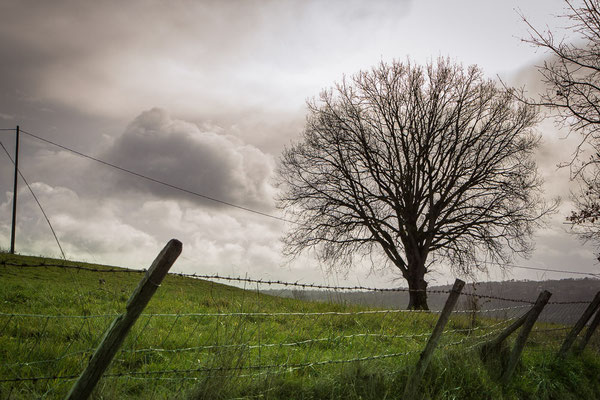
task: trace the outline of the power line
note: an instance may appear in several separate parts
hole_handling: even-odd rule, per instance
[[[266,217],[277,220],[290,223],[294,223],[294,221],[263,212],[255,210],[206,195],[190,190],[168,183],[128,169],[83,153],[60,144],[41,137],[26,131],[22,130],[20,132],[39,140],[70,152],[77,155],[113,168],[132,175],[176,190],[198,197],[203,198],[218,203]]]
[[[17,169],[18,173],[23,180],[35,200],[48,224],[62,255],[63,259],[66,260],[66,257],[55,231],[51,223],[40,202],[26,179],[22,173],[20,169]],[[9,159],[15,166],[15,163],[6,148],[2,142],[0,142],[0,145],[3,149]]]
[[[530,267],[521,265],[513,264],[504,264],[496,262],[488,261],[477,261],[481,263],[503,266],[507,266],[520,269],[533,270],[548,272],[564,273],[571,274],[583,275],[596,277],[596,278],[600,277],[600,274],[596,274],[587,272],[577,271],[562,270],[546,268],[536,267]]]
[[[284,218],[252,209],[222,200],[174,185],[125,168],[89,155],[78,151],[61,144],[52,141],[41,137],[30,132],[21,129],[20,132],[39,140],[75,154],[81,157],[86,158],[118,170],[149,181],[180,191],[194,196],[202,198],[259,215],[281,221],[295,224],[295,222]],[[521,269],[560,273],[590,276],[599,278],[600,274],[589,273],[587,272],[552,269],[548,268],[530,267],[514,264],[505,264],[489,261],[479,261],[482,263],[505,266]],[[0,129],[3,130],[16,130],[14,128],[10,129]]]

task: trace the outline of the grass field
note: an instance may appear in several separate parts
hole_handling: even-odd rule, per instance
[[[168,276],[131,332],[93,395],[95,399],[151,398],[218,399],[247,398],[284,399],[398,399],[437,319],[437,314],[384,311],[357,306],[306,302],[261,294],[256,287],[238,288],[186,277]],[[142,276],[138,273],[83,271],[42,266],[60,262],[56,260],[0,254],[0,380],[0,399],[62,398],[85,367],[90,356],[115,316],[123,311],[126,301]],[[553,355],[566,331],[556,330],[533,333],[512,383],[504,388],[499,384],[500,356],[483,361],[479,358],[478,345],[510,322],[460,314],[452,317],[424,380],[420,396],[425,399],[600,399],[600,364],[597,338],[584,354],[558,362]],[[561,329],[554,325],[540,325],[538,329]],[[8,265],[14,263],[42,267],[22,267]],[[99,269],[107,267],[87,265]]]

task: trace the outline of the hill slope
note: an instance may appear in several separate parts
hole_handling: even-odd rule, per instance
[[[566,324],[574,324],[582,313],[583,309],[581,305],[576,303],[583,301],[591,301],[600,289],[600,280],[596,279],[584,278],[586,279],[569,279],[541,281],[518,281],[484,282],[466,285],[465,291],[488,297],[479,300],[478,306],[484,308],[504,308],[516,304],[501,298],[524,300],[534,302],[542,290],[549,290],[552,294],[552,302],[575,302],[570,307],[564,306],[559,308],[550,306],[540,316],[541,321]],[[264,292],[276,296],[306,300],[387,308],[405,308],[409,301],[408,292],[373,292],[369,291],[339,292],[311,290],[293,290],[285,289],[271,289]],[[451,288],[450,284],[443,286],[433,286],[428,289],[433,292],[428,295],[428,302],[431,310],[441,310],[447,297],[446,292]],[[458,304],[458,308],[469,309],[474,306],[468,299],[463,297],[462,301]]]
[[[309,302],[266,295],[250,288],[242,289],[191,278],[168,276],[130,334],[94,394],[95,398],[243,398],[302,399],[312,398],[361,399],[400,398],[406,381],[437,319],[436,313],[410,313],[359,306]],[[0,398],[62,398],[82,370],[115,315],[123,311],[128,298],[142,275],[136,272],[106,272],[59,268],[50,264],[66,264],[61,261],[1,254],[0,262]],[[498,381],[499,361],[493,359],[485,363],[478,358],[477,345],[495,334],[510,322],[481,314],[454,314],[425,378],[420,396],[425,399],[600,398],[598,343],[579,357],[570,357],[562,362],[555,361],[553,354],[566,332],[560,325],[538,325],[539,332],[531,337],[516,377],[510,387],[502,388]],[[65,263],[105,271],[114,268],[78,263]]]

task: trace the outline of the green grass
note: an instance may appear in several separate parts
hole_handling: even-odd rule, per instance
[[[93,394],[95,399],[150,398],[218,399],[243,398],[290,399],[400,399],[406,382],[437,319],[437,314],[415,313],[391,313],[336,315],[205,315],[240,313],[287,313],[354,312],[368,310],[359,306],[304,302],[264,295],[251,286],[244,289],[191,278],[168,276],[136,324]],[[19,263],[38,265],[60,262],[41,258],[0,254],[0,379],[20,379],[16,382],[0,382],[0,399],[63,398],[73,383],[69,377],[79,375],[116,314],[123,312],[126,302],[142,275],[138,273],[110,273],[70,270],[51,267],[25,268],[1,264]],[[598,340],[583,355],[558,362],[553,356],[565,332],[557,331],[532,335],[512,383],[507,388],[499,384],[500,356],[482,361],[474,345],[483,340],[480,335],[490,333],[487,327],[500,321],[477,319],[475,331],[469,316],[452,316],[446,329],[459,331],[445,334],[426,373],[420,393],[421,399],[600,399]],[[383,354],[410,353],[404,356],[377,358]],[[365,361],[336,362],[361,358]],[[88,265],[100,269],[107,267]]]

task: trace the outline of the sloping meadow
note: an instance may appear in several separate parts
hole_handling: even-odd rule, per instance
[[[407,381],[439,317],[439,311],[421,312],[306,301],[261,294],[264,285],[240,282],[238,287],[187,277],[168,275],[129,335],[91,397],[99,399],[141,398],[225,399],[240,398],[294,399],[368,399],[401,398]],[[142,276],[140,272],[94,265],[1,254],[0,262],[0,399],[63,398],[80,375],[113,319],[124,311],[126,302]],[[600,362],[597,356],[600,343],[595,337],[583,354],[558,361],[555,354],[570,327],[551,323],[537,323],[531,334],[514,378],[508,386],[501,386],[499,377],[511,342],[493,356],[481,357],[480,348],[526,311],[531,304],[515,304],[501,309],[459,310],[452,315],[421,385],[419,396],[424,399],[600,398]]]

